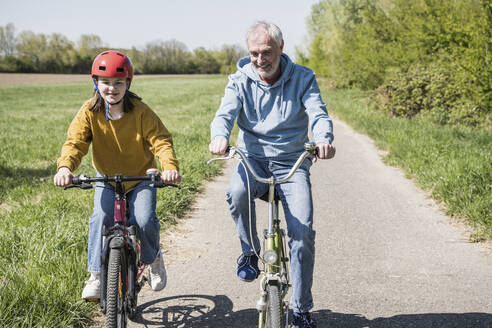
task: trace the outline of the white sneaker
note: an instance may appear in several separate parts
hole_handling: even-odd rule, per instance
[[[157,291],[161,290],[166,286],[167,278],[165,267],[161,251],[158,255],[155,260],[149,267],[149,278],[148,280],[152,290]]]
[[[83,290],[82,294],[82,298],[88,301],[90,301],[99,300],[100,296],[100,274],[98,273],[91,273],[91,277],[85,282],[86,284],[84,289]]]

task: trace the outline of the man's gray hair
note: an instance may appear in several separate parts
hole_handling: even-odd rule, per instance
[[[279,27],[275,24],[264,21],[256,21],[248,30],[246,36],[246,43],[248,47],[248,42],[251,36],[256,34],[257,30],[261,28],[261,29],[265,30],[270,37],[274,39],[278,46],[281,47],[283,40],[283,36],[281,31]]]

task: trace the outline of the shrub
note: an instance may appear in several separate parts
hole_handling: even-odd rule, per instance
[[[416,64],[411,66],[408,71],[404,72],[397,70],[390,72],[384,83],[371,96],[369,104],[371,108],[384,111],[393,116],[398,116],[423,119],[440,124],[462,125],[490,129],[492,125],[490,103],[476,91],[477,87],[470,75],[452,61],[447,63],[445,59],[426,64]]]

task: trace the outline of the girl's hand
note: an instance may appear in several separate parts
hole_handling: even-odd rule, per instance
[[[54,177],[54,182],[55,186],[64,187],[70,185],[72,181],[73,175],[69,168],[65,167],[61,167],[58,171]]]
[[[182,177],[179,174],[176,170],[166,170],[161,173],[161,178],[164,183],[172,183],[181,182]]]

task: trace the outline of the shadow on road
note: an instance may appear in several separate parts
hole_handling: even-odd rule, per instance
[[[134,322],[147,327],[180,328],[194,327],[199,328],[237,328],[256,327],[257,321],[257,311],[253,308],[234,312],[233,303],[227,296],[221,295],[212,296],[208,295],[181,295],[156,300],[140,305]],[[337,313],[327,310],[318,310],[313,312],[313,316],[318,322],[318,328],[459,328],[492,328],[492,314],[482,313],[438,313],[416,314],[404,314],[386,318],[368,319],[361,315],[355,314]]]
[[[406,314],[396,315],[388,318],[382,317],[370,320],[360,315],[355,314],[335,313],[328,310],[320,310],[314,312],[314,316],[319,323],[320,328],[328,327],[333,328],[419,328],[485,328],[492,327],[492,314],[482,313],[436,313],[414,314]]]
[[[251,309],[234,312],[232,301],[227,297],[223,295],[210,296],[208,295],[181,295],[177,296],[159,299],[139,305],[137,314],[133,321],[148,327],[163,327],[167,328],[198,327],[202,328],[223,327],[254,327],[256,322],[256,309]]]

